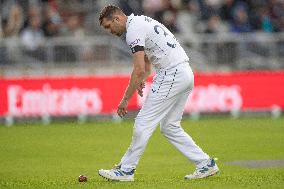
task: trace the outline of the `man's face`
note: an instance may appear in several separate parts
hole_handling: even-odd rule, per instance
[[[104,29],[108,32],[119,37],[124,33],[125,29],[125,28],[122,23],[120,18],[118,17],[113,17],[113,18],[109,20],[106,18],[103,19],[102,24],[101,24]]]

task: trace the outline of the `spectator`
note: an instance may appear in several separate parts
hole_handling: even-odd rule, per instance
[[[236,33],[251,32],[252,30],[252,28],[249,21],[248,16],[247,10],[244,5],[240,5],[236,7],[234,11],[234,19],[231,27],[231,31]]]
[[[167,10],[167,12],[166,10],[163,14],[163,18],[162,19],[165,26],[172,32],[178,32],[178,29],[176,25],[176,15],[174,11]]]
[[[165,9],[165,0],[143,0],[142,6],[143,6],[144,11],[145,15],[147,15],[151,17],[155,17],[156,13]]]
[[[64,25],[62,21],[61,17],[55,8],[51,7],[52,6],[47,6],[45,10],[45,21],[43,25],[43,28],[45,36],[50,37],[58,36],[62,32],[63,26]]]
[[[44,51],[42,48],[42,46],[44,42],[44,34],[41,28],[41,18],[39,9],[36,7],[31,7],[29,10],[29,16],[28,25],[22,32],[21,36],[22,42],[24,46],[26,53],[31,56],[40,60],[44,60]]]
[[[225,0],[223,5],[221,7],[219,13],[220,11],[220,15],[221,19],[227,22],[232,22],[233,20],[233,11],[235,3],[235,0]]]
[[[278,32],[283,31],[284,27],[283,23],[284,15],[284,1],[282,0],[270,0],[269,3],[270,12],[272,21],[276,32]]]
[[[207,20],[212,14],[216,14],[218,9],[217,6],[219,4],[213,1],[217,1],[215,0],[199,0],[196,2],[198,2],[201,12],[201,19],[203,20]]]
[[[142,8],[141,10],[142,5],[142,1],[140,0],[119,0],[119,7],[121,7],[121,8],[126,14],[127,15],[131,15],[129,14],[134,13],[135,15],[139,15],[144,14],[144,12]]]
[[[0,14],[0,40],[3,36],[2,25],[2,19]]]
[[[3,33],[4,37],[13,37],[18,36],[19,33],[23,26],[23,14],[22,9],[18,4],[13,4],[9,13],[9,15],[6,21],[4,21],[3,28]]]
[[[191,0],[184,5],[184,9],[180,10],[177,15],[177,26],[181,34],[186,34],[191,37],[191,36],[194,37],[195,33],[199,32],[200,30],[199,23],[201,22],[197,21],[201,18],[200,12],[200,8],[198,3],[197,0]]]
[[[2,25],[3,23],[2,29],[2,33],[3,37],[10,38],[6,43],[6,48],[5,46],[1,46],[0,51],[0,63],[6,63],[17,62],[22,59],[20,57],[21,52],[17,45],[19,33],[22,28],[24,24],[24,20],[23,11],[20,5],[14,2],[8,1],[7,0],[3,7],[1,7],[3,12],[1,12],[3,20],[0,20]]]
[[[78,49],[78,45],[74,45],[67,43],[59,43],[54,46],[54,55],[55,61],[62,62],[67,62],[65,61],[71,62],[69,63],[78,61],[79,55],[85,49],[79,48]],[[77,39],[82,37],[85,36],[84,30],[83,29],[80,24],[80,19],[78,15],[77,14],[73,14],[71,15],[67,15],[63,16],[65,23],[61,25],[63,27],[61,28],[60,28],[60,35],[68,37],[72,37],[72,39]],[[55,37],[58,34],[56,33]],[[59,32],[59,31],[57,31],[55,32]]]
[[[213,15],[210,17],[209,18],[207,22],[207,27],[205,31],[205,33],[221,33],[227,31],[226,27],[223,25],[222,25],[220,17],[217,15]]]
[[[7,54],[5,48],[4,48],[0,46],[0,65],[3,64],[5,64],[7,61]],[[0,40],[1,40],[3,36],[2,28],[2,24],[1,13],[0,16]]]
[[[74,15],[69,16],[67,20],[66,27],[67,25],[67,32],[65,34],[70,36],[77,37],[81,37],[85,36],[85,32],[84,27],[79,23],[82,23],[81,20],[80,16],[78,14],[74,14]]]
[[[43,36],[44,38],[43,32],[40,27],[40,18],[36,17],[34,17],[29,19],[29,24],[27,28],[23,30],[22,35],[21,34],[22,41],[26,49],[33,51],[35,50],[43,44]]]
[[[270,17],[268,8],[263,8],[262,10],[261,8],[261,13],[260,17],[261,21],[261,27],[262,31],[269,33],[273,32],[273,25],[272,21]]]

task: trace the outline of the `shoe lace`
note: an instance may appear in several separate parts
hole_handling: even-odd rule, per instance
[[[199,170],[201,169],[196,168],[194,172],[193,171],[192,176],[196,176],[200,174]]]
[[[121,165],[119,165],[115,164],[113,168],[112,169],[114,170],[122,168],[121,167]]]
[[[195,171],[190,175],[194,176],[197,176],[204,173],[204,172],[208,170],[208,168],[209,167],[205,166],[201,168],[196,168]],[[216,160],[217,162],[218,158],[213,158],[215,162]]]
[[[112,169],[113,171],[117,171],[121,172],[126,175],[129,175],[134,174],[135,170],[134,168],[133,170],[129,172],[125,172],[121,170],[121,165],[117,165],[116,163]]]
[[[201,168],[196,168],[196,169],[193,174],[194,175],[200,175],[206,172],[207,170],[208,172],[208,168],[209,167],[205,166]]]

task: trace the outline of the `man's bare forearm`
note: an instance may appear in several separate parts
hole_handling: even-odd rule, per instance
[[[151,74],[151,72],[145,72],[142,82],[145,82],[147,79]]]
[[[141,52],[136,52],[133,57],[133,69],[129,83],[122,100],[124,101],[128,101],[133,95],[135,92],[144,81],[144,78],[147,77],[145,74],[148,70],[145,60],[145,56],[144,51],[139,51]]]
[[[131,77],[127,88],[123,97],[124,98],[122,99],[127,101],[132,97],[136,90],[144,80],[145,77],[146,72],[143,72],[138,74],[133,71],[131,75]]]

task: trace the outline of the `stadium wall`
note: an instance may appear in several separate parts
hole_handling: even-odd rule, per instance
[[[101,77],[95,76],[83,76],[45,77],[7,78],[0,78],[0,117],[10,116],[21,117],[34,117],[46,115],[55,116],[97,115],[110,114],[114,113],[128,83],[129,76],[105,76]],[[185,109],[185,113],[203,112],[227,112],[232,111],[259,110],[275,108],[284,110],[284,71],[252,71],[248,72],[212,73],[195,73],[195,87],[186,104]],[[145,95],[141,97],[136,93],[129,102],[129,110],[135,111],[141,107],[145,99]],[[149,93],[152,77],[146,82],[145,93]]]

